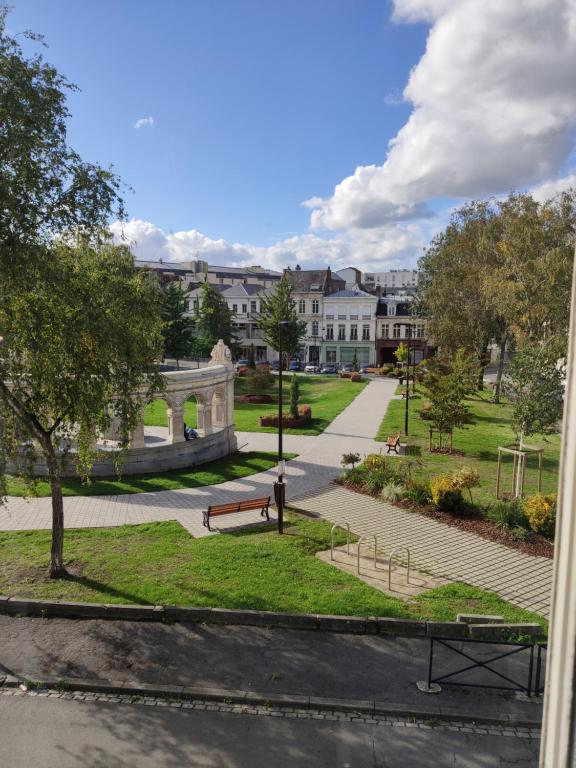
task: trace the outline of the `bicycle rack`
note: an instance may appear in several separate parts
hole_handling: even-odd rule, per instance
[[[331,528],[330,534],[331,554],[331,561],[335,560],[334,559],[333,553],[334,551],[334,533],[335,529],[344,527],[345,525],[347,532],[347,554],[350,555],[350,524],[346,521],[343,525],[338,523],[334,524]]]
[[[357,574],[360,574],[360,556],[361,546],[362,542],[367,540],[374,539],[374,566],[376,570],[377,556],[377,536],[373,534],[364,534],[359,537],[357,544]]]
[[[388,559],[388,589],[391,590],[391,575],[392,561],[394,556],[396,552],[400,550],[404,550],[407,554],[407,584],[409,584],[410,574],[410,551],[407,547],[403,546],[397,546],[392,549]]]

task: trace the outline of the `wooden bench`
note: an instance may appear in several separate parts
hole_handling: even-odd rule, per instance
[[[400,454],[398,449],[400,444],[400,433],[397,433],[396,435],[388,437],[386,443],[387,449],[387,453],[390,453],[393,449],[396,454]]]
[[[270,496],[260,498],[224,504],[209,506],[207,510],[203,512],[203,526],[207,527],[211,532],[210,521],[211,517],[259,509],[261,510],[261,516],[265,517],[269,521],[269,512]]]

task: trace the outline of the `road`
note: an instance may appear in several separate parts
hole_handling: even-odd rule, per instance
[[[438,726],[423,728],[401,721],[387,725],[323,719],[324,715],[287,715],[272,710],[267,714],[237,714],[229,712],[173,709],[140,703],[84,702],[72,700],[2,695],[0,699],[0,765],[16,768],[166,768],[197,766],[204,768],[270,768],[292,768],[299,766],[315,768],[501,768],[511,765],[536,768],[538,744],[534,739],[484,733],[480,729],[465,731]]]

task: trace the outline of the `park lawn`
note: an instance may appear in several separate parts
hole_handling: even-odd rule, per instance
[[[310,405],[312,409],[312,418],[308,426],[297,429],[285,429],[283,433],[290,434],[318,435],[323,432],[336,416],[349,405],[368,383],[368,381],[352,382],[348,379],[340,379],[335,377],[307,376],[298,375],[300,387],[300,404]],[[275,412],[276,404],[256,404],[236,401],[234,410],[235,428],[239,431],[277,433],[276,427],[259,427],[259,417]],[[146,426],[167,426],[166,405],[165,400],[156,400],[146,406],[144,420]],[[194,401],[190,401],[185,404],[184,420],[188,426],[196,427],[196,405]],[[283,397],[286,412],[290,402],[290,375],[285,375]],[[237,397],[246,393],[246,379],[238,376],[235,381],[235,393]],[[274,385],[268,393],[277,400],[277,377],[274,377]]]
[[[171,521],[113,528],[66,530],[64,548],[66,565],[72,575],[64,580],[47,579],[50,534],[46,531],[0,532],[0,594],[31,598],[115,603],[172,604],[205,607],[406,618],[454,619],[457,612],[471,612],[471,607],[505,615],[510,622],[538,621],[545,626],[543,619],[516,608],[492,594],[460,585],[451,585],[426,592],[410,605],[376,590],[356,578],[316,558],[314,553],[329,548],[331,523],[311,519],[291,513],[287,517],[286,533],[281,538],[269,524],[195,540],[178,523]],[[336,531],[336,544],[345,543],[345,533]]]
[[[467,401],[475,423],[454,431],[453,446],[455,450],[462,451],[464,455],[431,454],[428,450],[428,431],[431,423],[421,419],[418,412],[426,400],[424,395],[417,395],[409,400],[409,435],[407,442],[413,456],[413,478],[427,481],[434,475],[452,472],[465,465],[473,467],[480,473],[481,486],[473,491],[474,501],[489,502],[495,499],[498,447],[514,443],[514,433],[510,425],[511,406],[505,403],[497,404],[489,402],[490,394],[479,392]],[[528,444],[544,448],[542,483],[542,493],[552,493],[557,491],[560,449],[560,435],[534,436],[526,440]],[[404,431],[405,400],[391,400],[376,439],[384,442],[388,436]],[[537,458],[528,459],[525,488],[526,494],[536,492]],[[505,460],[502,473],[502,489],[509,490],[511,486],[511,456]]]
[[[84,484],[80,479],[66,478],[62,480],[63,496],[129,494],[156,491],[174,490],[213,485],[237,479],[270,469],[277,464],[277,453],[253,451],[244,453],[240,452],[208,463],[180,470],[174,470],[156,474],[137,475],[106,479],[96,478],[88,484]],[[50,487],[48,481],[38,480],[32,493],[22,479],[8,477],[8,496],[50,496]],[[296,454],[285,454],[285,460],[295,458]]]

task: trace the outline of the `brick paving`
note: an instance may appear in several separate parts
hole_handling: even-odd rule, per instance
[[[377,536],[378,550],[388,554],[394,546],[409,547],[413,565],[438,577],[461,581],[496,593],[513,604],[549,617],[553,562],[549,559],[527,555],[469,533],[333,484],[330,488],[307,494],[290,502],[293,507],[316,514],[341,525],[349,523],[351,531],[358,535]]]

